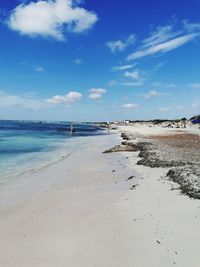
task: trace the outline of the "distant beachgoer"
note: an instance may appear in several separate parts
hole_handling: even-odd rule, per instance
[[[71,125],[70,129],[70,133],[72,136],[75,132],[75,127],[74,129],[73,125]]]
[[[107,130],[109,133],[110,129],[110,122],[108,120],[107,125]]]

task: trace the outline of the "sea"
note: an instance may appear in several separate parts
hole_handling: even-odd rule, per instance
[[[33,121],[0,120],[0,181],[4,181],[6,179],[15,177],[25,172],[35,170],[58,161],[74,152],[85,137],[105,134],[105,132],[97,125],[89,123],[74,123],[73,126],[75,131],[72,135],[70,132],[71,122],[61,122]]]

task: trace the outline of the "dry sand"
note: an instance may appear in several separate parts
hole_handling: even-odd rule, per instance
[[[144,267],[148,266],[157,267],[179,266],[184,267],[188,266],[199,267],[200,259],[199,246],[200,234],[199,230],[200,220],[200,202],[181,195],[179,190],[172,190],[178,185],[165,179],[166,169],[158,168],[152,168],[136,165],[138,158],[138,152],[126,152],[106,154],[101,153],[106,149],[120,142],[118,135],[106,135],[108,136],[88,137],[84,145],[68,158],[36,173],[26,175],[1,186],[0,210],[1,214],[0,229],[0,266],[7,267],[72,267]],[[146,134],[147,129],[137,129],[139,133]],[[134,130],[129,128],[128,132]]]

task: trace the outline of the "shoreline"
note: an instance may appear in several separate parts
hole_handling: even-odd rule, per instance
[[[71,156],[74,152],[72,147],[68,143],[72,141],[70,140],[65,140],[64,139],[62,147],[60,144],[56,149],[49,151],[44,155],[43,156],[39,155],[41,159],[40,162],[37,158],[38,154],[36,157],[36,160],[32,162],[31,166],[29,165],[23,167],[23,169],[19,168],[21,169],[16,168],[12,174],[0,176],[0,185],[6,184],[8,182],[12,180],[20,178],[22,176],[31,175],[42,170],[51,166],[52,165],[56,164],[61,161],[66,159]],[[77,138],[73,141],[77,148],[75,149],[76,153],[79,149],[79,147],[81,147],[87,144],[87,138],[95,137],[93,136],[87,136],[85,137],[79,137]],[[69,149],[71,151],[65,152],[67,151],[64,151]],[[33,169],[32,166],[32,165],[36,165]]]
[[[200,259],[199,252],[199,241],[200,205],[199,201],[180,194],[177,184],[166,178],[166,168],[152,168],[137,164],[139,151],[131,152],[111,153],[103,154],[105,150],[118,145],[122,140],[117,132],[109,135],[90,137],[80,151],[76,151],[68,158],[35,173],[25,176],[1,189],[0,210],[1,214],[0,229],[0,247],[1,251],[0,258],[0,265],[7,267],[46,267],[65,266],[82,267],[95,266],[102,267],[106,266],[113,267],[131,266],[144,267],[148,266],[163,267],[173,266],[186,267],[198,267]]]
[[[0,258],[0,265],[8,267],[15,266],[49,266],[91,266],[94,264],[104,266],[104,261],[110,266],[114,265],[117,256],[121,251],[125,251],[126,247],[120,242],[116,242],[116,233],[121,232],[121,227],[125,228],[124,221],[118,208],[118,204],[126,193],[127,187],[126,179],[131,173],[125,169],[124,158],[119,155],[106,157],[102,152],[107,147],[118,143],[118,135],[108,135],[89,138],[86,146],[81,151],[76,152],[67,159],[29,176],[25,176],[12,183],[10,183],[1,190],[0,210],[1,214],[0,229],[0,247],[1,251]],[[124,238],[128,238],[128,232],[124,231]],[[110,255],[108,248],[112,249],[113,256]],[[104,256],[102,259],[102,252]]]

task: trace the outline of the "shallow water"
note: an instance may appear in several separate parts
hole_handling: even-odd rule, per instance
[[[69,132],[71,123],[67,122],[45,122],[23,121],[0,121],[0,179],[3,180],[9,177],[12,177],[26,171],[32,170],[41,167],[65,157],[78,148],[79,144],[83,141],[83,137],[87,136],[103,134],[99,127],[89,124],[74,124],[76,132],[72,137]]]

